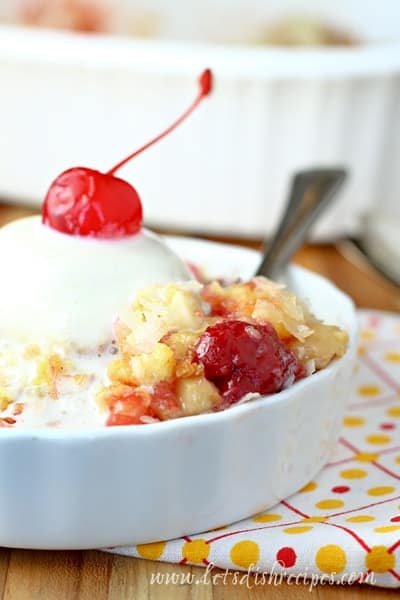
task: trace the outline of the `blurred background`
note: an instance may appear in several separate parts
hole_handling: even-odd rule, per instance
[[[384,240],[392,240],[388,252],[396,252],[400,231],[400,1],[394,0],[115,0],[0,0],[0,196],[8,202],[39,206],[51,180],[66,167],[83,165],[105,170],[169,124],[194,96],[196,75],[205,67],[211,67],[216,77],[215,92],[183,128],[124,168],[120,175],[136,185],[144,204],[147,225],[188,232],[258,239],[271,232],[278,221],[293,171],[307,167],[333,165],[349,167],[351,177],[337,204],[316,228],[315,237],[328,242],[346,236],[364,239],[364,245],[376,246],[377,222]]]

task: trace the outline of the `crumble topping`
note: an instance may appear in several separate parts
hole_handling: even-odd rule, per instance
[[[338,327],[326,325],[314,317],[307,306],[282,286],[263,278],[255,278],[249,282],[226,285],[216,282],[197,287],[175,285],[153,286],[139,292],[134,303],[120,315],[115,328],[119,355],[108,367],[109,384],[99,392],[97,399],[101,406],[109,410],[108,425],[148,422],[148,418],[162,420],[222,409],[245,398],[249,399],[260,393],[270,393],[288,387],[296,380],[324,368],[335,358],[343,355],[347,346],[347,334]],[[203,344],[210,353],[210,334],[213,344],[218,331],[218,336],[224,336],[213,360],[218,362],[226,344],[240,338],[248,350],[254,347],[257,354],[267,339],[269,345],[262,361],[250,366],[251,357],[238,367],[240,348],[237,344],[232,351],[233,364],[227,381],[224,372],[213,374],[206,360],[198,358]],[[280,377],[259,379],[261,368],[280,371]],[[228,341],[227,328],[244,321],[245,326],[236,325]],[[275,356],[276,362],[271,362],[271,356]]]
[[[110,344],[91,351],[79,349],[68,343],[49,346],[27,345],[0,340],[0,427],[22,426],[69,427],[112,425],[145,424],[190,415],[222,410],[232,405],[287,388],[296,381],[326,367],[332,360],[343,355],[347,346],[347,334],[338,327],[324,324],[315,317],[307,306],[282,286],[260,277],[245,283],[224,284],[216,281],[203,285],[196,283],[158,285],[139,290],[133,303],[120,312],[110,333]]]

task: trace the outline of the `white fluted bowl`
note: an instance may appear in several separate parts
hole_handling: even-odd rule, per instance
[[[206,65],[213,68],[216,78],[215,93],[179,131],[125,168],[120,174],[136,185],[144,200],[147,223],[195,231],[212,231],[263,237],[277,222],[285,196],[288,179],[295,170],[317,165],[346,165],[352,176],[337,205],[316,227],[320,236],[330,237],[346,232],[357,233],[360,214],[372,205],[399,215],[400,173],[397,162],[400,151],[400,3],[396,0],[367,1],[363,0],[237,0],[232,3],[225,0],[107,0],[116,8],[120,4],[160,14],[161,36],[148,40],[131,37],[81,35],[22,27],[0,26],[0,196],[39,205],[53,177],[68,167],[80,164],[106,170],[167,125],[194,95],[195,77]],[[290,13],[312,15],[331,25],[346,28],[365,40],[366,44],[347,48],[277,48],[245,43],[257,36],[261,23],[273,22]],[[18,3],[2,0],[0,9],[14,10]],[[227,44],[225,39],[233,36],[244,43]]]
[[[264,397],[217,413],[183,418],[157,424],[73,431],[43,429],[31,430],[0,429],[0,546],[48,549],[87,548],[150,542],[202,531],[249,516],[266,509],[288,496],[312,479],[328,460],[338,437],[354,362],[357,332],[357,320],[353,304],[349,298],[325,279],[303,269],[292,267],[288,284],[301,297],[308,298],[316,315],[346,329],[351,337],[348,352],[324,370],[301,381],[281,393]],[[251,276],[259,259],[254,251],[187,239],[170,239],[171,246],[184,258],[207,267],[210,275],[240,275],[246,278]]]

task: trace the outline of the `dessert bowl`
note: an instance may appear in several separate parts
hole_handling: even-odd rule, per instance
[[[287,285],[300,297],[307,300],[318,317],[344,328],[349,333],[349,344],[346,354],[323,370],[298,382],[280,393],[258,398],[217,413],[203,414],[148,425],[71,430],[38,428],[32,429],[1,429],[0,441],[0,546],[46,549],[77,549],[150,542],[189,534],[223,525],[267,509],[308,482],[328,460],[338,436],[354,362],[357,334],[357,318],[352,301],[326,279],[298,267],[290,267]],[[166,238],[170,246],[183,259],[205,267],[210,277],[252,277],[259,260],[258,252],[188,238]]]
[[[135,181],[148,200],[147,223],[177,230],[225,233],[261,237],[273,231],[282,210],[288,179],[294,171],[314,165],[345,164],[353,175],[336,208],[316,225],[317,235],[330,239],[342,234],[358,234],[361,214],[371,206],[397,214],[400,183],[397,160],[400,150],[400,121],[398,117],[400,58],[400,6],[398,0],[373,1],[351,0],[247,0],[200,2],[196,0],[103,0],[122,16],[122,26],[137,23],[142,14],[152,13],[160,29],[150,40],[133,36],[79,34],[5,23],[7,13],[14,24],[20,1],[0,0],[0,79],[2,83],[0,122],[0,196],[39,205],[52,175],[75,163],[105,165],[111,160],[110,148],[117,143],[122,151],[146,139],[149,132],[162,127],[166,120],[159,109],[161,97],[166,115],[173,115],[180,101],[189,93],[193,70],[209,64],[218,76],[218,101],[212,104],[168,147],[159,147],[153,158],[127,167],[127,180]],[[341,47],[271,47],[259,43],[260,29],[293,15],[308,16],[353,34],[366,43]],[[101,0],[64,3],[102,5]],[[184,210],[190,189],[192,210]],[[46,0],[44,4],[59,4],[61,0]],[[25,0],[25,4],[39,5],[44,3]],[[71,90],[79,90],[71,103]],[[242,210],[244,196],[249,210]],[[77,145],[76,132],[82,132]]]

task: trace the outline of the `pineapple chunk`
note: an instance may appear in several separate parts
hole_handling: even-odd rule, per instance
[[[137,385],[137,380],[133,375],[129,359],[125,357],[112,361],[108,367],[108,375],[109,379],[113,382],[117,382],[126,385]]]
[[[340,358],[345,353],[348,342],[348,337],[347,333],[336,326],[326,325],[316,320],[312,320],[312,333],[302,343],[298,340],[294,340],[290,345],[291,350],[296,354],[301,362],[306,363],[309,361],[314,361],[316,370],[320,370],[324,368],[335,358]]]
[[[69,361],[65,361],[57,354],[50,354],[42,357],[37,364],[37,369],[36,376],[31,383],[36,386],[47,386],[49,395],[52,399],[57,399],[58,395],[57,386],[57,380],[71,368],[71,364]]]
[[[197,376],[203,374],[203,367],[199,364],[192,361],[193,357],[193,349],[201,333],[197,332],[184,330],[183,331],[168,333],[163,339],[163,343],[167,344],[173,351],[176,362],[176,377],[181,378]]]
[[[185,415],[193,415],[203,413],[211,410],[220,403],[221,399],[220,395],[217,389],[213,384],[203,377],[193,377],[191,378],[182,379],[178,382],[177,389],[177,394],[182,406],[182,409]]]
[[[308,326],[304,324],[304,317],[301,304],[297,303],[295,296],[285,291],[281,299],[282,304],[280,306],[269,300],[265,299],[259,299],[256,301],[252,316],[256,321],[261,323],[270,322],[277,332],[280,338],[286,338],[292,336],[302,341],[313,332]]]
[[[201,302],[194,289],[187,287],[179,287],[173,284],[162,286],[154,286],[139,292],[133,305],[120,314],[120,320],[125,327],[129,329],[129,334],[123,339],[118,340],[123,351],[135,354],[152,351],[156,343],[160,341],[165,334],[174,329],[197,329],[201,326],[204,316],[202,309]],[[120,330],[124,331],[124,327],[119,326]]]
[[[162,341],[172,349],[176,360],[179,361],[183,361],[188,357],[192,358],[193,349],[202,332],[182,330],[183,331],[173,331],[165,336]]]
[[[5,391],[5,390],[0,389],[0,411],[3,411],[7,409],[8,407],[12,402],[12,400]]]
[[[131,357],[130,361],[130,365],[133,378],[138,384],[149,385],[153,385],[161,381],[171,381],[175,374],[175,369],[176,363],[173,352],[166,344],[160,343],[156,343],[152,352]]]

